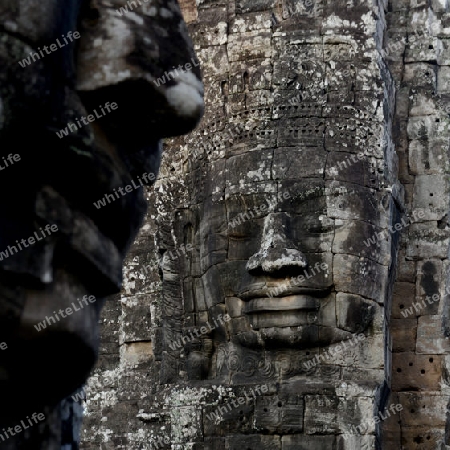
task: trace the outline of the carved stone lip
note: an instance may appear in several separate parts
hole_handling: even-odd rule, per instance
[[[287,311],[317,311],[320,307],[320,301],[316,298],[306,295],[292,295],[288,296],[275,298],[254,298],[244,305],[244,313],[247,314],[268,312]]]
[[[237,295],[241,300],[245,301],[249,301],[253,299],[268,299],[277,298],[275,299],[285,298],[289,296],[302,295],[307,295],[313,297],[326,297],[330,292],[333,286],[328,286],[319,288],[305,287],[292,287],[286,288],[281,285],[279,294],[276,293],[276,287],[270,288],[266,287],[261,289],[248,289]]]

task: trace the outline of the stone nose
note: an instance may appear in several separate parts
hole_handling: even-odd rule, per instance
[[[285,213],[271,213],[265,218],[262,236],[259,250],[251,256],[246,265],[246,269],[250,272],[259,271],[270,273],[280,272],[284,269],[291,268],[297,268],[304,269],[307,265],[307,261],[305,256],[297,247],[289,236],[290,217]]]

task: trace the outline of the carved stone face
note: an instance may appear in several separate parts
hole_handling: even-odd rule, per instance
[[[231,340],[244,346],[258,348],[308,348],[323,346],[351,338],[352,334],[362,332],[370,326],[375,314],[379,315],[388,279],[387,238],[373,244],[363,242],[387,225],[389,215],[380,195],[365,187],[336,180],[336,171],[326,160],[327,156],[312,148],[285,149],[289,161],[270,151],[257,151],[229,158],[225,172],[226,198],[214,196],[201,213],[199,229],[204,292],[196,292],[211,305],[226,303],[226,311],[232,318],[228,325]],[[366,158],[359,160],[355,156],[355,161],[349,169],[364,175],[364,170],[370,173]],[[258,192],[250,193],[249,184],[257,180]],[[331,163],[335,157],[341,161],[347,154],[328,156]],[[300,169],[301,160],[309,160],[307,168]],[[283,166],[293,161],[290,167]]]
[[[0,8],[1,37],[0,48],[1,66],[17,69],[0,71],[0,123],[2,172],[8,153],[19,164],[1,177],[0,185],[6,192],[18,176],[29,179],[28,191],[16,190],[1,201],[4,214],[0,223],[0,341],[9,350],[0,354],[0,392],[16,397],[18,388],[27,399],[17,405],[21,418],[32,403],[55,404],[85,381],[98,355],[98,320],[104,298],[121,290],[123,261],[142,224],[146,209],[143,186],[152,186],[159,170],[163,137],[181,135],[194,128],[203,113],[203,89],[199,66],[177,2],[168,1],[121,13],[124,1],[73,1],[64,8],[50,0],[30,0],[20,7],[14,2],[3,2]],[[18,125],[38,116],[25,134]],[[172,66],[178,63],[191,68],[170,73]],[[39,141],[44,153],[32,151],[34,141]],[[37,369],[38,373],[30,382],[24,378]],[[136,100],[143,108],[148,113],[137,113]],[[53,234],[48,236],[41,230],[51,226]]]

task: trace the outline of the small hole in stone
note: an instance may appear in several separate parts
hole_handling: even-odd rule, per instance
[[[415,410],[413,409],[410,410],[411,413],[415,413]]]
[[[421,374],[425,374],[425,370],[423,368],[421,371]]]
[[[277,405],[279,407],[283,406],[282,405],[282,403],[280,400]]]
[[[264,412],[268,412],[267,408],[264,408],[263,410]]]
[[[428,194],[432,197],[433,195],[433,193]]]
[[[413,363],[411,362],[410,361],[409,366],[413,366]]]
[[[431,363],[433,362],[433,358],[431,356],[429,359],[430,364]]]
[[[429,440],[432,438],[429,436],[427,436],[426,439]]]
[[[400,373],[402,371],[401,368],[397,368],[397,372]]]
[[[402,303],[399,307],[400,309],[404,309],[404,305]]]
[[[429,49],[433,49],[434,48],[433,45],[429,45]]]

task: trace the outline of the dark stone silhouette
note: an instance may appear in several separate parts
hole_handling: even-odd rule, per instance
[[[176,64],[197,60],[176,0],[161,2],[156,14],[136,16],[134,12],[118,13],[125,2],[77,1],[28,0],[21,2],[2,1],[0,7],[0,163],[1,210],[0,229],[0,341],[4,346],[0,352],[0,449],[23,449],[77,448],[75,418],[79,421],[79,412],[71,399],[61,402],[85,382],[98,356],[99,315],[106,298],[121,290],[123,261],[142,224],[146,210],[144,187],[154,183],[159,170],[162,151],[161,138],[186,133],[198,123],[203,112],[203,91],[198,64],[187,74],[168,77],[163,84],[155,82]],[[27,419],[34,413],[46,416],[31,426]]]

